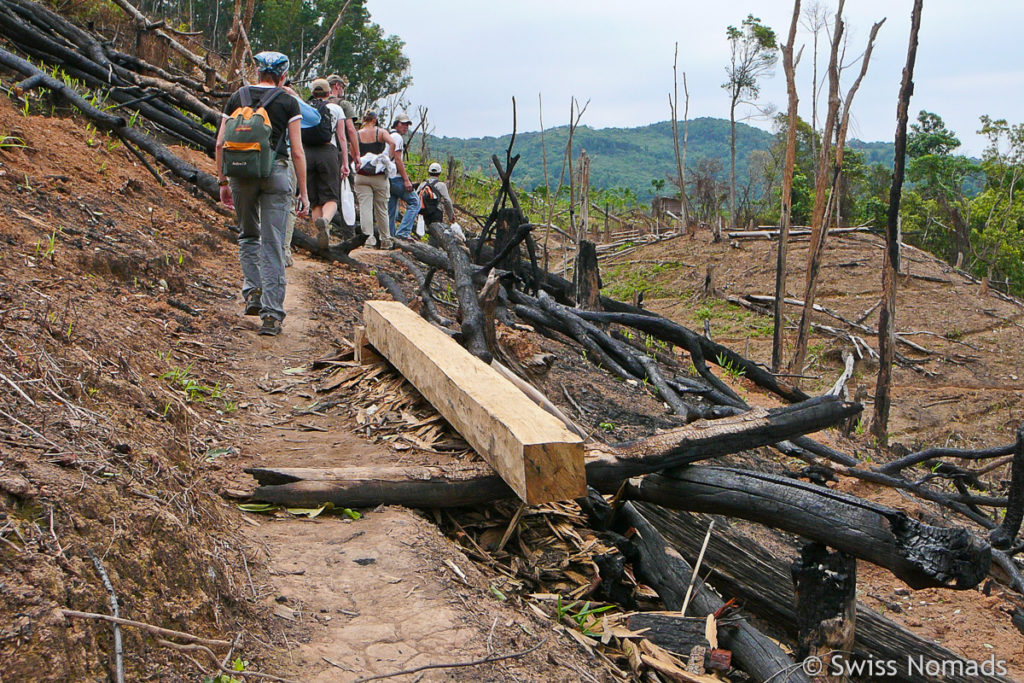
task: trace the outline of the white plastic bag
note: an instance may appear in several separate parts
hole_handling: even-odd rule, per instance
[[[415,231],[416,234],[421,237],[425,235],[426,233],[425,221],[422,215],[418,215],[416,220]]]
[[[350,226],[354,225],[356,217],[355,204],[355,198],[348,178],[344,178],[341,183],[341,210],[342,216],[346,224]]]
[[[466,237],[463,231],[457,222],[453,222],[450,227],[454,234],[460,238],[461,240],[465,241]]]

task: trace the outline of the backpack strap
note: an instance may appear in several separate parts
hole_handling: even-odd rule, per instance
[[[252,103],[251,101],[250,86],[244,86],[238,90],[239,94],[240,104],[243,107],[249,107]]]

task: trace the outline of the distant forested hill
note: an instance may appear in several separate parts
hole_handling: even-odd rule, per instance
[[[585,148],[591,159],[591,186],[596,189],[628,187],[642,200],[648,200],[653,192],[651,181],[675,174],[675,160],[670,121],[665,121],[642,127],[593,129],[585,126],[578,127],[573,138],[573,157]],[[720,168],[720,177],[727,182],[729,165],[729,121],[721,119],[706,117],[690,120],[686,168],[693,169],[701,159],[713,159]],[[428,146],[432,157],[443,161],[449,153],[464,162],[468,171],[481,171],[489,175],[495,174],[490,159],[496,152],[502,160],[510,135],[499,137],[470,138],[428,137]],[[544,184],[541,138],[540,132],[517,133],[514,152],[523,155],[512,176],[518,185],[531,190]],[[737,182],[742,183],[747,176],[748,159],[752,152],[769,150],[775,137],[770,133],[746,124],[737,123]],[[545,130],[549,182],[553,190],[557,187],[568,133],[568,126]],[[865,151],[867,162],[879,161],[891,165],[893,144],[852,141],[849,146]]]

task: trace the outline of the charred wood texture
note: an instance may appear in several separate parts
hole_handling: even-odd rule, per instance
[[[693,573],[691,565],[673,548],[669,545],[658,531],[632,504],[627,502],[614,510],[592,489],[587,498],[579,501],[595,529],[613,531],[624,547],[619,548],[631,558],[637,578],[653,588],[669,610],[680,610]],[[732,628],[719,630],[720,645],[732,651],[735,664],[756,681],[778,680],[780,671],[790,672],[787,681],[804,682],[810,680],[794,665],[792,660],[775,641],[760,632],[742,618],[737,620]],[[706,584],[700,583],[693,595],[688,608],[695,614],[703,615],[712,614],[723,608],[725,602]],[[625,536],[632,529],[636,531],[627,540]]]
[[[463,243],[448,226],[441,223],[433,223],[428,226],[429,233],[443,245],[452,269],[456,294],[459,304],[461,316],[461,329],[467,350],[485,363],[490,363],[493,357],[486,341],[485,320],[477,294],[473,278],[475,270]]]
[[[593,242],[586,240],[580,240],[574,273],[576,300],[579,307],[588,310],[601,310],[600,301],[601,278],[600,278],[596,246]]]
[[[797,638],[795,596],[792,586],[789,562],[725,524],[717,524],[705,554],[704,565],[710,569],[709,581],[725,597],[736,598],[749,611],[786,632],[789,638]],[[1007,679],[995,676],[974,676],[953,674],[941,677],[930,677],[909,671],[906,665],[908,654],[928,660],[955,662],[966,662],[959,655],[898,625],[871,608],[857,604],[857,626],[853,651],[854,657],[893,660],[898,664],[895,680],[918,683],[923,680],[938,683],[965,683],[994,682],[1007,683]],[[682,556],[692,560],[699,552],[704,539],[709,517],[677,512],[646,504],[638,504],[637,508]]]
[[[1016,430],[1016,441],[1011,468],[1011,479],[1006,513],[1001,525],[991,533],[990,538],[993,545],[998,548],[1008,548],[1015,540],[1020,529],[1024,513],[1024,424]]]
[[[799,557],[793,563],[791,568],[796,597],[796,611],[798,634],[796,656],[801,661],[812,655],[824,665],[824,672],[818,679],[828,683],[842,683],[848,679],[845,675],[832,676],[832,655],[837,652],[843,656],[852,650],[856,623],[856,559],[841,551],[830,551],[825,545],[818,543],[803,544]]]
[[[835,548],[885,568],[914,588],[941,586],[962,589],[971,589],[987,576],[991,561],[991,548],[966,529],[929,526],[909,517],[903,512],[816,485],[774,475],[717,467],[691,467],[646,477],[637,485],[628,485],[624,495],[630,499],[693,512],[707,512],[745,519],[784,530]]]

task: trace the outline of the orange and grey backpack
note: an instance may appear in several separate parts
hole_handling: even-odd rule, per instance
[[[225,176],[240,178],[265,178],[270,176],[277,150],[273,149],[270,144],[272,128],[266,108],[283,91],[280,87],[263,94],[259,105],[253,110],[249,86],[239,90],[240,104],[230,115],[225,124],[222,169]],[[282,143],[286,135],[282,133],[278,146]]]
[[[440,205],[440,195],[436,187],[437,179],[432,179],[425,182],[419,190],[418,193],[420,201],[420,212],[428,223],[437,222],[443,219],[443,212]]]

